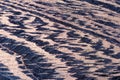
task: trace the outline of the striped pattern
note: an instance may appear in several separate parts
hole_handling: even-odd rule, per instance
[[[1,0],[0,3],[0,80],[120,80],[120,22],[120,0],[58,0],[54,0],[49,2],[44,0]]]

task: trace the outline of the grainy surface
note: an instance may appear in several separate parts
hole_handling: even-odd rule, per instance
[[[120,80],[120,0],[0,0],[0,80]]]

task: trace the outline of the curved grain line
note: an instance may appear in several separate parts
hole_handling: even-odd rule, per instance
[[[39,12],[32,11],[27,9],[21,8],[20,7],[9,4],[8,4],[1,2],[0,3],[1,3],[8,6],[8,5],[14,8],[19,9],[26,12],[31,12],[29,13],[33,14],[43,17],[47,19],[49,19],[49,20],[54,22],[54,21],[58,23],[62,24],[68,27],[70,27],[74,29],[82,31],[86,33],[88,33],[95,36],[100,37],[105,39],[111,43],[113,43],[117,46],[120,46],[120,41],[117,40],[113,38],[111,38],[107,36],[94,32],[90,30],[87,30],[83,28],[81,28],[77,26],[70,23],[64,22],[56,19],[48,16]]]

